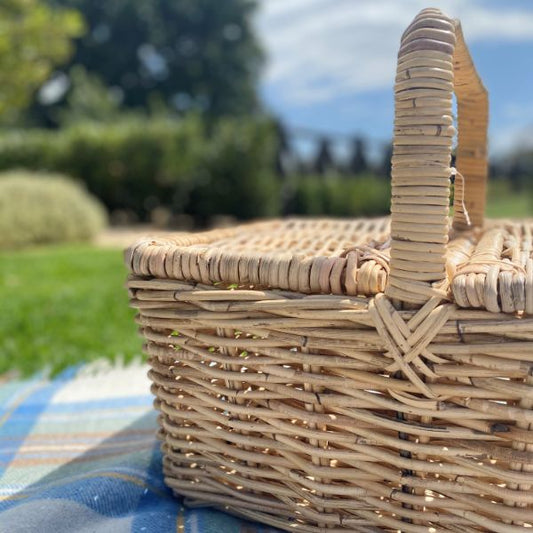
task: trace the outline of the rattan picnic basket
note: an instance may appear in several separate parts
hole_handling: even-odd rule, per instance
[[[433,8],[420,12],[402,37],[396,78],[391,218],[361,220],[293,219],[254,223],[234,228],[140,240],[126,251],[131,304],[139,310],[138,322],[145,338],[159,418],[166,483],[190,505],[209,505],[288,531],[341,533],[346,531],[467,532],[479,531],[518,532],[533,524],[533,221],[488,221],[483,218],[487,164],[487,94],[473,66],[458,23]],[[457,171],[450,167],[453,136],[452,93],[458,98]],[[455,174],[454,219],[449,218],[450,177]]]

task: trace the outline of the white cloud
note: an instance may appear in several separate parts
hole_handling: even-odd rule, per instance
[[[298,0],[262,0],[257,20],[257,26],[269,58],[264,80],[267,86],[279,87],[284,101],[292,105],[307,105],[365,91],[392,87],[396,57],[401,34],[417,13],[427,5],[427,0]],[[533,10],[519,10],[506,7],[492,7],[480,1],[438,0],[434,4],[450,15],[460,18],[467,41],[496,40],[533,41]]]

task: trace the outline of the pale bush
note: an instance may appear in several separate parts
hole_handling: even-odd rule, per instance
[[[0,248],[7,249],[37,244],[87,241],[94,237],[107,224],[107,215],[101,203],[76,182],[64,176],[56,174],[49,174],[24,171],[0,172]]]

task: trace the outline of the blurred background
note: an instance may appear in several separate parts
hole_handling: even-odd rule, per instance
[[[255,218],[287,215],[376,216],[388,213],[395,62],[401,34],[419,10],[427,6],[426,0],[223,0],[115,0],[106,3],[87,0],[3,0],[0,4],[0,302],[0,373],[15,369],[27,373],[47,367],[57,370],[71,363],[103,357],[130,359],[141,352],[125,293],[121,251],[139,232],[198,229]],[[488,215],[521,218],[533,215],[533,74],[529,67],[533,46],[533,4],[526,0],[435,0],[434,6],[460,18],[474,61],[490,95],[490,181]]]

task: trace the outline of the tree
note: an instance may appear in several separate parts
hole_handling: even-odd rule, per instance
[[[75,65],[69,70],[70,88],[67,94],[65,105],[58,110],[57,119],[60,124],[66,126],[85,121],[104,122],[112,122],[116,120],[120,112],[119,108],[120,104],[120,95],[116,95],[111,89],[104,85],[98,76],[89,74],[82,65]]]
[[[330,140],[325,137],[320,140],[317,153],[313,162],[312,168],[315,173],[323,176],[334,169],[334,162],[331,150],[331,145]]]
[[[391,170],[391,166],[393,151],[393,147],[392,143],[386,143],[383,147],[381,160],[378,167],[378,175],[390,179]]]
[[[277,144],[276,142],[275,170],[277,175],[283,178],[287,176],[292,157],[291,151],[290,138],[285,126],[281,120],[274,121],[274,126],[276,134]]]
[[[253,30],[251,18],[256,7],[256,0],[121,0],[105,1],[83,0],[46,0],[52,5],[80,9],[87,21],[90,31],[78,40],[75,54],[62,70],[68,76],[70,67],[75,64],[82,65],[90,75],[98,75],[105,85],[122,94],[122,105],[129,108],[148,108],[153,100],[159,100],[178,112],[198,111],[209,117],[250,113],[259,108],[256,87],[263,56]],[[38,105],[35,111],[46,122],[54,124],[52,108],[64,105],[66,95],[53,106]]]
[[[364,172],[368,170],[368,166],[367,151],[366,144],[363,138],[359,137],[355,137],[352,142],[352,152],[349,160],[349,164],[348,169],[351,174],[358,174]]]
[[[52,9],[38,0],[3,0],[0,4],[0,118],[4,123],[14,119],[20,110],[29,104],[34,93],[50,75],[55,65],[65,62],[73,52],[71,39],[80,36],[83,30],[83,23],[79,13],[71,9]]]

